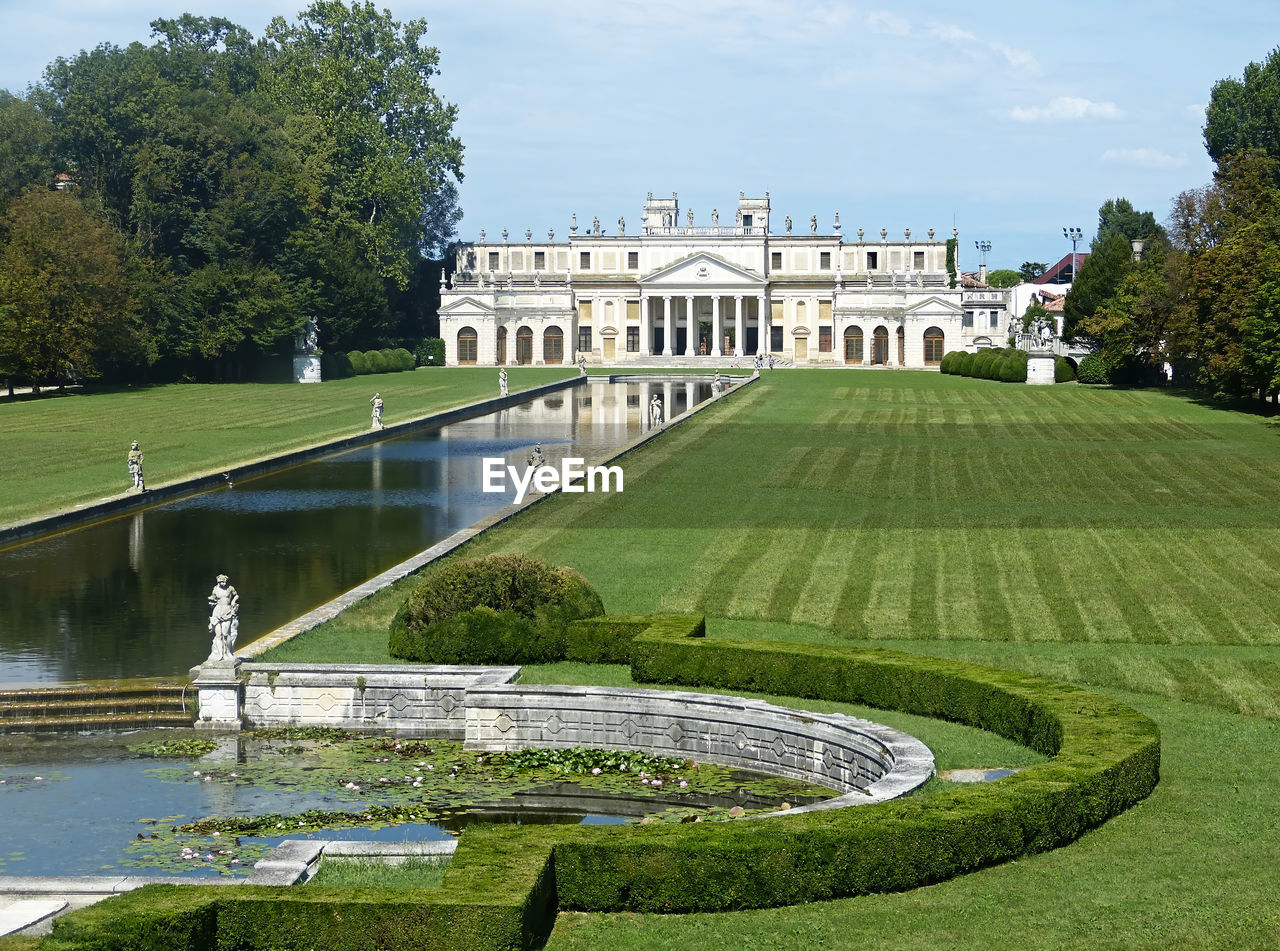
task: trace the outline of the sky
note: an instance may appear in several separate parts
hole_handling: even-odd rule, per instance
[[[771,197],[774,231],[788,214],[799,226],[817,214],[820,233],[829,233],[837,211],[847,241],[862,227],[870,236],[959,232],[962,269],[977,269],[976,241],[990,241],[989,267],[1017,267],[1024,261],[1054,262],[1070,251],[1063,227],[1080,227],[1085,248],[1096,229],[1098,205],[1119,196],[1164,220],[1176,193],[1208,183],[1213,169],[1203,147],[1204,108],[1216,80],[1237,76],[1280,43],[1280,6],[1272,0],[1204,2],[1021,2],[896,4],[794,0],[537,0],[487,0],[483,2],[383,1],[397,19],[425,18],[442,63],[434,88],[460,111],[455,131],[465,146],[461,239],[552,230],[565,238],[574,212],[583,226],[597,215],[608,234],[622,215],[635,230],[646,194],[677,195],[699,224],[709,224],[712,207],[731,222],[738,193]],[[149,42],[151,20],[186,13],[227,18],[259,36],[273,15],[293,19],[305,0],[0,0],[0,87],[21,94],[54,59],[105,43]]]

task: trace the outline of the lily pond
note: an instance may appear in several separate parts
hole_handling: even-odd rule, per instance
[[[284,839],[308,838],[399,841],[440,840],[456,834],[470,822],[597,823],[713,821],[819,801],[839,793],[796,781],[644,754],[580,749],[482,753],[464,750],[458,741],[373,736],[323,728],[295,728],[252,732],[214,739],[194,731],[155,731],[122,735],[3,737],[0,772],[0,875],[168,874],[183,877],[246,875],[255,863]]]

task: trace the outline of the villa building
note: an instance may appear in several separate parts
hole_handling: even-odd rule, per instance
[[[816,215],[796,229],[789,217],[774,234],[769,199],[740,196],[731,220],[713,209],[709,224],[695,224],[692,210],[682,215],[677,198],[647,198],[638,228],[629,234],[625,219],[618,219],[616,234],[605,234],[597,219],[580,233],[575,215],[567,240],[557,241],[553,230],[537,242],[530,231],[513,241],[505,230],[500,241],[481,239],[458,250],[452,284],[441,288],[440,326],[448,365],[569,364],[582,352],[588,363],[613,366],[685,363],[703,359],[749,365],[753,357],[772,355],[799,365],[936,366],[946,351],[1001,344],[1006,317],[1002,293],[981,301],[960,286],[946,240],[912,238],[910,229],[891,241],[886,228],[871,236],[844,237],[837,212],[830,233],[820,234]]]

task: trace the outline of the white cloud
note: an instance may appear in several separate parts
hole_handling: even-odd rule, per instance
[[[1028,51],[997,43],[990,43],[991,49],[1004,56],[1011,66],[1030,73],[1037,74],[1041,73],[1041,67],[1033,54]]]
[[[1151,148],[1139,148],[1135,149],[1107,149],[1102,156],[1104,160],[1150,168],[1175,168],[1184,166],[1188,163],[1185,157],[1173,156]]]
[[[1064,120],[1077,120],[1089,118],[1108,119],[1120,119],[1123,113],[1113,102],[1095,102],[1087,99],[1075,97],[1055,97],[1046,106],[1026,107],[1015,107],[1010,112],[1010,117],[1019,122],[1030,122]]]
[[[976,40],[976,36],[972,32],[950,24],[934,24],[929,27],[929,32],[933,37],[952,42],[972,42]]]

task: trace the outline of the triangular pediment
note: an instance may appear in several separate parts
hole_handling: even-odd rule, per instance
[[[441,307],[438,312],[441,315],[451,314],[466,315],[482,314],[491,316],[495,314],[495,310],[490,306],[470,296],[466,296],[453,301]]]
[[[906,309],[906,314],[928,313],[935,314],[939,313],[958,314],[962,312],[962,308],[956,302],[932,294],[930,297],[910,305]]]
[[[764,283],[763,276],[750,270],[739,267],[711,253],[698,252],[652,272],[638,281],[642,286],[694,288],[700,287],[723,288],[745,288],[760,289]]]

